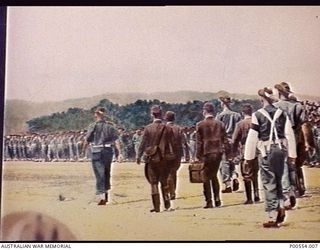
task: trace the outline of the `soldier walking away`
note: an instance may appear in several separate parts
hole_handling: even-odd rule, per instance
[[[196,127],[194,126],[193,125],[190,129],[190,137],[189,141],[190,145],[189,150],[190,148],[190,158],[191,162],[195,161],[196,144]]]
[[[284,82],[279,83],[274,86],[278,93],[277,98],[278,96],[279,101],[274,105],[287,113],[289,117],[296,136],[297,150],[297,157],[296,161],[289,164],[285,168],[283,184],[285,184],[285,188],[286,200],[290,201],[289,203],[287,202],[286,206],[288,209],[295,206],[295,195],[294,191],[297,190],[296,195],[301,197],[306,192],[304,177],[302,167],[306,158],[306,153],[310,151],[314,148],[314,143],[312,134],[311,127],[308,123],[303,105],[298,102],[292,95],[292,92],[288,83]]]
[[[230,156],[230,150],[228,141],[224,125],[221,121],[214,119],[214,107],[210,102],[206,102],[203,107],[203,112],[204,120],[198,123],[196,127],[196,133],[197,138],[196,143],[196,160],[204,163],[205,172],[206,180],[203,186],[203,192],[205,197],[206,203],[205,209],[209,208],[213,208],[212,197],[211,189],[213,192],[214,196],[213,196],[216,208],[217,207],[221,206],[220,192],[220,188],[218,179],[217,175],[223,153],[228,160]]]
[[[239,113],[235,112],[230,109],[231,99],[228,95],[218,97],[220,102],[223,110],[217,115],[216,119],[224,123],[226,132],[228,138],[229,144],[231,144],[232,136],[237,122],[241,121],[241,116]],[[225,154],[222,156],[221,167],[220,169],[222,177],[222,180],[225,185],[225,189],[221,193],[230,193],[233,191],[237,191],[239,188],[238,174],[235,170],[235,165],[233,161],[227,160]],[[231,189],[231,179],[233,184]]]
[[[143,128],[139,128],[139,130],[138,128],[132,138],[132,141],[134,145],[135,154],[135,158],[137,158],[140,144],[141,144],[143,133]]]
[[[173,137],[171,128],[162,123],[162,112],[160,106],[155,105],[151,107],[151,114],[153,118],[153,122],[145,127],[143,137],[139,148],[139,152],[136,160],[137,164],[140,164],[142,155],[145,154],[146,156],[145,175],[147,179],[151,186],[151,192],[153,207],[149,212],[160,212],[160,196],[159,189],[158,185],[161,184],[161,188],[163,196],[165,210],[169,210],[171,205],[170,201],[169,192],[169,184],[168,182],[170,170],[167,164],[166,155],[170,153],[170,147],[172,147],[173,143],[172,141]]]
[[[257,156],[252,160],[245,163],[244,158],[244,148],[247,136],[251,125],[252,119],[252,105],[246,103],[241,106],[241,111],[243,116],[243,120],[242,120],[236,124],[235,130],[233,134],[232,141],[233,151],[233,155],[236,155],[238,150],[240,157],[240,164],[241,172],[243,177],[246,196],[247,198],[244,204],[253,204],[252,193],[252,188],[253,186],[254,199],[255,203],[260,201],[258,186],[259,188],[258,181],[258,177],[259,165]]]
[[[181,127],[175,124],[174,125],[175,117],[175,113],[171,111],[167,111],[165,115],[165,121],[167,122],[167,126],[172,128],[173,136],[173,141],[174,143],[172,151],[174,152],[176,157],[174,159],[170,160],[167,161],[167,164],[170,170],[169,177],[169,182],[170,200],[172,201],[176,199],[177,177],[177,172],[180,166],[181,160],[183,153],[183,132]],[[173,208],[173,203],[172,206]]]
[[[263,104],[264,107],[253,113],[251,127],[249,131],[245,146],[244,159],[248,161],[254,160],[256,156],[256,148],[259,149],[261,158],[260,171],[265,193],[265,210],[268,214],[268,221],[263,223],[263,227],[268,228],[273,227],[277,227],[283,222],[285,218],[284,199],[282,187],[282,179],[286,157],[288,156],[288,159],[295,160],[296,156],[296,146],[295,137],[291,122],[286,113],[272,105],[273,99],[271,98],[272,90],[267,88],[258,90],[258,94]]]
[[[112,159],[113,155],[113,151],[112,147],[114,146],[119,147],[115,142],[118,137],[116,129],[112,125],[107,122],[105,118],[106,114],[106,110],[102,107],[98,107],[94,114],[96,121],[89,126],[88,131],[86,137],[87,142],[91,143],[92,153],[92,165],[96,180],[96,195],[98,195],[100,200],[98,205],[105,205],[108,201],[108,191],[110,188],[110,175]]]
[[[181,162],[183,163],[185,163],[189,162],[190,158],[189,140],[188,129],[188,127],[184,127],[183,130],[183,156]]]

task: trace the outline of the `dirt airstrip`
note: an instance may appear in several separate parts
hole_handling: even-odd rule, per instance
[[[190,184],[188,177],[188,164],[183,164],[178,173],[178,198],[175,202],[175,211],[156,213],[150,213],[151,204],[150,187],[144,177],[143,165],[138,166],[134,163],[113,163],[112,168],[112,181],[111,200],[107,206],[97,206],[94,191],[95,182],[90,162],[20,162],[7,162],[3,163],[2,199],[1,216],[18,211],[38,211],[49,215],[65,223],[78,239],[88,241],[97,240],[101,241],[126,240],[132,241],[139,240],[191,240],[195,241],[202,240],[222,241],[229,240],[320,240],[320,168],[304,168],[305,175],[307,180],[307,192],[305,197],[298,199],[298,206],[293,210],[288,212],[286,220],[279,229],[264,229],[260,224],[266,220],[263,202],[251,205],[243,205],[244,200],[243,185],[241,180],[240,190],[231,194],[222,194],[223,207],[210,209],[203,209],[204,203],[201,184]],[[259,191],[263,199],[262,185]]]

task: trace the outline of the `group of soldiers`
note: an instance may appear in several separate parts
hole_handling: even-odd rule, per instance
[[[83,144],[85,140],[85,131],[70,131],[66,132],[45,134],[37,134],[9,135],[4,138],[4,161],[15,160],[29,160],[38,162],[51,161],[55,162],[58,161],[83,161],[89,159],[89,152],[82,152]]]
[[[85,136],[87,132],[85,129],[81,131],[73,131],[54,133],[49,133],[37,134],[39,133],[25,134],[9,135],[4,137],[4,161],[24,161],[47,162],[71,161],[84,162],[91,160],[91,147],[84,147]],[[131,131],[127,131],[122,128],[118,128],[118,136],[120,152],[115,149],[113,161],[124,162],[134,162],[135,160],[142,137],[144,128],[143,127]],[[187,162],[195,158],[195,126],[191,127],[183,127],[183,133],[184,137],[182,162]]]
[[[306,110],[307,115],[307,119],[311,124],[316,125],[314,124],[319,124],[320,120],[320,104],[319,102],[311,101],[306,100],[306,101],[301,102],[304,106]]]
[[[304,105],[294,96],[288,83],[282,82],[273,86],[273,90],[269,88],[259,89],[258,94],[263,108],[254,112],[251,104],[242,104],[241,113],[236,112],[231,109],[232,99],[228,96],[219,96],[222,112],[217,114],[217,108],[210,102],[205,103],[201,112],[204,118],[193,127],[187,128],[175,124],[175,112],[167,111],[164,115],[160,105],[151,106],[150,114],[154,121],[145,127],[130,133],[121,128],[117,128],[106,119],[106,108],[98,107],[94,114],[96,121],[90,125],[87,131],[69,132],[58,134],[19,136],[10,136],[5,139],[5,159],[29,159],[47,161],[91,159],[93,171],[96,179],[96,193],[99,197],[98,205],[106,205],[108,201],[108,192],[111,188],[110,177],[111,163],[116,160],[122,162],[134,157],[137,163],[145,162],[145,176],[151,187],[151,198],[153,206],[150,212],[160,212],[161,196],[165,210],[174,210],[174,201],[177,196],[177,172],[180,166],[181,162],[202,163],[204,171],[203,190],[205,201],[205,209],[222,206],[221,194],[231,193],[239,189],[239,175],[235,166],[239,164],[244,183],[246,199],[244,204],[252,204],[261,200],[259,192],[258,174],[259,170],[264,189],[265,209],[268,215],[268,221],[262,224],[266,228],[279,226],[284,220],[286,216],[286,211],[296,206],[298,198],[304,195],[306,190],[304,176],[302,168],[306,161],[310,161],[310,152],[316,152],[313,160],[319,162],[319,107],[309,103]],[[222,191],[218,179],[219,172],[223,183]]]
[[[222,111],[216,115],[216,109],[210,101],[204,104],[202,112],[204,119],[196,125],[196,146],[194,163],[202,163],[204,169],[203,192],[206,203],[205,209],[222,206],[221,193],[229,193],[239,190],[239,182],[235,164],[239,162],[244,183],[246,198],[245,204],[252,204],[260,201],[258,178],[259,170],[264,189],[265,209],[269,221],[263,222],[263,227],[267,228],[278,227],[286,219],[286,210],[290,210],[297,205],[297,199],[305,194],[305,181],[302,167],[306,159],[307,153],[315,149],[316,144],[312,132],[312,126],[308,120],[304,106],[299,102],[293,94],[288,83],[282,82],[273,86],[273,90],[266,87],[258,91],[258,95],[262,104],[262,108],[253,113],[251,104],[242,105],[241,114],[231,110],[231,99],[228,95],[219,97]],[[177,179],[177,174],[183,154],[183,146],[184,136],[181,128],[175,124],[175,112],[167,111],[163,118],[161,107],[156,105],[151,108],[153,122],[145,127],[136,162],[140,164],[143,156],[145,160],[145,176],[151,187],[151,198],[153,207],[149,212],[160,212],[161,196],[165,210],[170,210],[176,197]],[[221,192],[218,177],[219,169],[224,187]]]

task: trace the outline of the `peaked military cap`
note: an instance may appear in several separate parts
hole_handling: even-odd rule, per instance
[[[231,103],[231,99],[229,95],[225,94],[226,95],[222,95],[218,97],[220,101],[221,101],[226,104],[230,104]]]

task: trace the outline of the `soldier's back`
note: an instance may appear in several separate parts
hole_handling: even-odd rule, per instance
[[[231,138],[234,131],[236,125],[241,119],[241,115],[238,113],[234,111],[227,109],[229,110],[224,110],[216,116],[216,119],[220,121],[224,124],[228,137]]]

